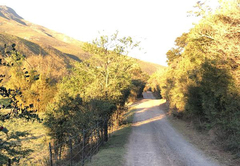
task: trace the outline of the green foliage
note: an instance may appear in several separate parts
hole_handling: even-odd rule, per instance
[[[91,98],[103,98],[106,100],[116,103],[123,102],[119,100],[121,100],[122,92],[126,89],[131,85],[132,72],[136,69],[137,65],[131,57],[125,56],[129,51],[131,49],[138,46],[138,43],[134,43],[131,37],[118,38],[118,32],[109,37],[107,36],[101,36],[100,39],[93,40],[93,44],[86,43],[83,47],[85,51],[87,51],[93,55],[85,64],[85,66],[78,67],[78,71],[87,69],[87,74],[94,78],[94,81],[89,85],[91,86],[90,93],[92,92],[92,88],[96,88],[95,94],[90,94]]]
[[[123,123],[117,130],[113,132],[110,140],[102,147],[101,147],[99,152],[92,158],[91,162],[87,162],[86,165],[89,166],[106,166],[119,165],[123,165],[124,163],[124,158],[126,154],[125,154],[127,150],[125,145],[126,145],[128,141],[129,140],[125,138],[128,138],[131,132],[131,122],[132,124],[134,110],[129,110],[128,112],[124,113],[124,116]]]
[[[4,59],[3,60],[8,71],[4,76],[8,79],[4,79],[4,87],[11,90],[15,89],[17,90],[17,94],[11,96],[17,101],[16,106],[22,109],[27,106],[32,105],[31,106],[33,110],[44,111],[45,107],[49,101],[53,98],[54,92],[54,84],[51,78],[41,71],[41,76],[38,71],[33,68],[25,59],[25,56],[24,56],[20,54],[15,50],[15,46],[14,45],[12,52],[10,51],[5,51],[7,55],[3,54]],[[7,65],[12,63],[11,67]],[[5,95],[6,98],[9,95]],[[4,49],[7,50],[7,47]]]
[[[0,58],[0,66],[7,68],[12,72],[11,79],[4,82],[1,78],[1,82],[5,83],[0,87],[1,103],[0,102],[1,107],[0,118],[1,122],[1,126],[0,148],[1,150],[0,161],[7,164],[8,158],[12,159],[12,162],[19,162],[20,158],[30,153],[32,151],[29,149],[22,149],[21,143],[17,142],[21,137],[26,137],[29,133],[16,131],[16,132],[9,131],[2,123],[9,119],[19,118],[23,118],[28,120],[32,119],[33,120],[40,120],[40,119],[33,108],[33,104],[29,103],[26,103],[25,98],[26,96],[23,95],[24,88],[18,84],[31,82],[29,84],[34,82],[39,79],[39,75],[37,75],[34,71],[23,69],[23,64],[25,57],[18,52],[15,48],[16,44],[12,44],[11,50],[8,49],[7,45],[5,45]],[[0,77],[5,78],[6,76],[3,72]],[[15,82],[11,82],[13,78],[16,78]],[[6,107],[9,110],[5,110]]]
[[[145,91],[147,90],[151,90],[157,98],[161,98],[162,97],[161,94],[161,90],[160,86],[165,84],[162,83],[163,74],[165,70],[163,69],[161,69],[151,75],[147,82],[147,86],[145,87]]]
[[[134,74],[140,75],[141,71],[140,69],[133,59],[129,57],[121,54],[126,54],[130,48],[131,49],[137,46],[130,37],[126,38],[118,38],[118,32],[110,37],[106,36],[102,36],[94,41],[93,44],[86,43],[84,46],[84,50],[85,50],[92,54],[91,58],[81,63],[77,63],[75,67],[72,72],[72,76],[65,78],[59,90],[67,91],[71,95],[80,94],[84,101],[89,101],[92,99],[105,100],[111,102],[115,104],[120,104],[125,102],[127,98],[123,98],[123,92],[130,88]]]
[[[181,58],[181,55],[185,46],[187,45],[187,39],[188,35],[187,33],[183,33],[182,36],[176,38],[175,42],[176,48],[173,48],[169,50],[166,54],[168,59],[168,65],[172,64],[177,61],[180,56]]]
[[[61,94],[60,94],[55,97],[55,102],[49,105],[48,106],[44,123],[48,128],[48,134],[54,139],[56,144],[61,143],[66,141],[69,137],[74,135],[83,129],[83,128],[88,127],[89,119],[92,116],[88,114],[88,113],[85,107],[84,108],[82,104],[82,100],[78,95],[74,98],[69,96],[65,93]]]
[[[214,128],[219,139],[225,141],[230,149],[239,152],[240,148],[239,144],[240,140],[240,109],[240,93],[239,89],[240,85],[240,76],[239,69],[240,65],[239,52],[240,48],[238,43],[240,43],[239,28],[240,16],[239,3],[236,1],[229,2],[223,1],[220,6],[215,12],[203,9],[202,4],[197,4],[203,16],[202,20],[191,29],[189,33],[185,33],[175,41],[176,47],[167,52],[169,67],[165,71],[154,76],[150,80],[151,86],[160,86],[162,96],[168,100],[172,112],[178,115],[185,115],[183,116],[190,119],[201,129],[209,129]]]
[[[1,143],[3,143],[4,148],[1,149],[1,155],[6,157],[0,159],[1,166],[3,164],[7,164],[8,162],[8,158],[12,159],[12,164],[15,165],[45,165],[45,162],[48,156],[49,156],[47,152],[48,150],[48,142],[50,141],[50,137],[46,137],[46,129],[43,125],[43,123],[40,123],[36,121],[29,121],[25,119],[21,118],[14,118],[6,120],[4,122],[0,122],[0,125],[6,127],[9,131],[7,135],[1,131],[0,134]]]
[[[9,103],[4,103],[10,105],[3,105],[3,103],[1,103],[1,108],[6,108],[7,106],[12,109],[12,111],[6,114],[1,114],[1,121],[5,121],[3,120],[8,119],[12,116],[20,117],[24,117],[28,119],[32,119],[32,115],[35,119],[36,115],[34,114],[30,114],[35,110],[32,110],[33,106],[34,105],[24,102],[24,98],[21,87],[16,85],[21,83],[21,80],[16,80],[16,84],[11,86],[3,85],[0,88],[0,94],[2,98],[1,100],[3,101],[3,99],[8,100]],[[29,72],[24,69],[22,69],[22,63],[25,57],[23,55],[19,54],[15,48],[15,44],[12,45],[12,50],[8,51],[6,46],[5,44],[5,49],[1,56],[1,60],[0,65],[4,67],[11,68],[9,69],[13,71],[13,75],[9,75],[23,80],[25,82],[23,83],[32,82],[39,79],[37,74],[36,76],[34,72]],[[1,77],[5,78],[6,76],[5,74],[1,74]],[[9,80],[7,83],[11,83]]]
[[[1,149],[0,158],[0,162],[1,164],[5,164],[8,163],[8,162],[9,157],[12,161],[13,162],[19,162],[21,157],[28,155],[28,154],[33,151],[30,149],[23,149],[21,146],[21,142],[20,144],[16,141],[20,139],[20,137],[24,137],[28,136],[28,133],[26,132],[10,132],[7,137],[4,138],[6,139],[1,139],[1,138],[5,136],[1,136],[0,134],[0,144]]]
[[[137,47],[138,43],[134,43],[131,37],[118,38],[118,32],[111,36],[102,36],[98,39],[94,40],[92,44],[86,42],[83,46],[84,50],[93,56],[89,59],[80,63],[76,63],[74,68],[71,71],[71,75],[65,77],[58,87],[58,92],[55,97],[53,103],[48,106],[47,116],[45,124],[49,129],[49,134],[55,139],[56,143],[62,143],[70,136],[74,135],[83,129],[89,128],[97,122],[104,126],[105,142],[107,138],[108,133],[107,126],[109,119],[116,109],[123,106],[127,100],[131,89],[134,86],[140,86],[140,88],[135,91],[139,91],[142,87],[141,83],[133,83],[133,79],[139,79],[139,81],[144,78],[144,76],[140,77],[142,73],[140,69],[133,59],[122,54],[127,54],[129,50]]]

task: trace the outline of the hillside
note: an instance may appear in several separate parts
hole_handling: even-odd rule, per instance
[[[48,29],[42,26],[36,25],[29,22],[25,20],[21,17],[12,9],[8,7],[4,6],[0,6],[0,33],[5,33],[17,36],[24,39],[37,44],[45,46],[49,46],[49,45],[58,50],[66,54],[74,55],[78,57],[80,59],[84,59],[84,54],[80,47],[82,43],[82,42],[79,41],[69,37],[65,35]]]
[[[49,55],[48,59],[52,59],[51,63],[54,63],[56,67],[58,66],[70,67],[72,62],[79,61],[86,59],[90,56],[81,49],[82,42],[74,39],[65,35],[46,28],[42,26],[34,24],[25,20],[20,16],[12,9],[8,7],[4,6],[0,6],[0,49],[2,49],[5,44],[10,45],[14,42],[17,46],[17,49],[22,53],[28,56],[41,56],[45,57]],[[138,61],[143,71],[148,72],[146,73],[151,74],[157,70],[157,69],[163,67],[153,63],[146,62],[139,60]]]
[[[137,61],[140,66],[142,70],[143,71],[144,71],[150,75],[159,70],[160,69],[165,68],[165,66],[162,66],[158,64],[153,63],[140,60],[137,60]]]

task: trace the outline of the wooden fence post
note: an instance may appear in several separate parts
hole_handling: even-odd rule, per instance
[[[99,132],[98,121],[96,125],[97,127],[97,153],[99,150],[99,144],[100,136]]]
[[[108,138],[110,138],[110,119],[108,123],[107,122],[108,128]]]
[[[50,162],[50,166],[53,166],[52,156],[52,152],[51,143],[49,141],[49,148]]]
[[[107,142],[108,140],[108,121],[106,118],[104,121],[104,141]]]
[[[103,128],[104,126],[102,122],[101,129],[100,128],[101,132],[101,142],[103,146],[104,144],[104,133]]]
[[[85,133],[84,128],[82,132],[83,138],[83,142],[82,155],[82,166],[84,166],[84,162],[85,158],[84,154],[85,148]]]
[[[114,129],[114,125],[112,121],[111,126],[112,130],[111,135],[113,135]]]
[[[94,148],[93,143],[94,129],[91,131],[90,139],[91,141],[90,148],[91,146],[90,151],[90,162],[91,162],[93,154],[93,146]]]
[[[8,166],[11,166],[11,159],[8,159]]]
[[[72,140],[69,135],[69,139],[70,149],[70,166],[72,166],[72,155],[73,157],[72,148]]]

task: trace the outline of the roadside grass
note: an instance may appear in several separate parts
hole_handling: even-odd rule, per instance
[[[102,146],[97,154],[93,156],[92,160],[86,163],[86,166],[119,166],[124,165],[125,161],[124,157],[126,153],[127,150],[125,145],[127,144],[129,135],[130,135],[131,131],[131,126],[135,110],[134,108],[130,108],[124,115],[124,119],[121,126],[120,125],[119,129],[112,133],[110,138],[108,142],[107,142]]]
[[[46,165],[48,156],[48,142],[50,141],[50,137],[46,135],[46,129],[43,124],[36,121],[34,121],[23,119],[9,119],[11,120],[7,120],[4,122],[0,122],[0,126],[1,125],[5,127],[9,130],[8,135],[2,132],[0,132],[0,137],[2,140],[6,140],[10,135],[14,135],[16,137],[11,138],[9,141],[18,145],[21,145],[21,148],[16,150],[21,153],[23,158],[18,158],[20,159],[18,164],[16,165],[34,165],[38,166]],[[13,156],[8,156],[13,159],[13,158],[18,156],[18,154],[14,155],[13,153]],[[4,161],[0,161],[1,164]],[[26,154],[24,153],[27,152]]]

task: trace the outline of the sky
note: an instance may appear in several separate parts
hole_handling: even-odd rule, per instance
[[[188,32],[191,27],[193,27],[193,22],[196,22],[196,18],[192,17],[187,17],[187,11],[193,10],[193,6],[196,4],[197,0],[168,0],[164,1],[156,0],[66,0],[7,0],[0,0],[0,5],[5,5],[12,8],[23,18],[28,21],[65,34],[81,41],[90,42],[98,36],[98,32],[103,30],[107,34],[113,34],[117,29],[120,35],[125,36],[129,36],[141,42],[142,51],[135,51],[129,54],[136,58],[151,62],[157,63],[162,65],[167,66],[166,60],[166,52],[174,46],[174,40],[184,32]]]

